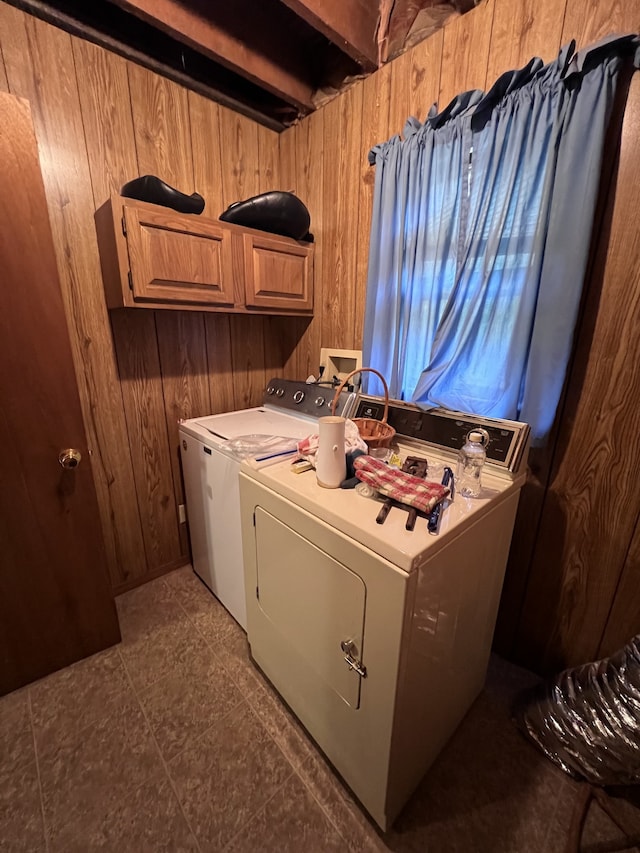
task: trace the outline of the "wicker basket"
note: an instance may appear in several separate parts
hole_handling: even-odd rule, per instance
[[[366,442],[370,449],[388,447],[397,431],[387,423],[389,394],[387,384],[382,374],[373,368],[363,367],[353,371],[345,378],[337,389],[332,404],[332,413],[335,413],[340,394],[350,380],[355,374],[363,372],[371,372],[378,376],[384,388],[385,396],[385,406],[382,420],[371,418],[354,418],[353,422],[357,425],[361,438]]]

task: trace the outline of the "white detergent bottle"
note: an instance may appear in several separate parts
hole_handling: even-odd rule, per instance
[[[482,485],[482,471],[486,458],[486,454],[483,434],[478,431],[470,431],[465,443],[458,455],[457,473],[455,480],[455,488],[457,493],[464,496],[476,498],[480,496]]]

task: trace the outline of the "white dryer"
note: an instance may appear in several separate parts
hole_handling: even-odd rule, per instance
[[[313,471],[295,475],[286,462],[259,470],[241,465],[240,484],[248,613],[248,635],[252,656],[377,823],[387,829],[483,687],[520,490],[524,481],[529,430],[526,424],[483,419],[439,410],[424,412],[411,405],[392,401],[388,421],[397,429],[399,453],[428,459],[428,478],[440,482],[446,465],[455,469],[455,456],[470,429],[484,428],[490,437],[481,498],[456,497],[442,512],[438,534],[429,533],[427,518],[419,516],[413,530],[406,529],[407,509],[392,507],[383,523],[379,523],[380,502],[351,490],[319,488]],[[383,402],[376,398],[361,398],[359,416],[381,416]]]
[[[257,454],[268,455],[287,445],[274,442],[277,437],[299,440],[316,431],[318,418],[330,414],[335,391],[332,387],[273,378],[267,385],[262,406],[182,421],[179,425],[180,446],[193,570],[246,631],[246,612],[242,552],[238,477],[241,459],[253,453],[252,448],[264,448]],[[344,391],[338,404],[338,412],[346,416],[354,410],[357,394]],[[247,438],[243,448],[242,436]]]

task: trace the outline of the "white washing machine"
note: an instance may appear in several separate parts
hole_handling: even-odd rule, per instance
[[[455,468],[455,454],[472,428],[483,427],[491,437],[480,499],[457,497],[442,510],[438,533],[429,533],[426,517],[419,515],[413,530],[406,530],[407,510],[394,505],[383,523],[377,523],[382,503],[351,490],[320,488],[312,471],[296,475],[286,461],[260,471],[241,465],[240,486],[248,614],[248,635],[252,656],[377,823],[387,829],[483,687],[520,490],[524,481],[529,432],[528,425],[439,411],[422,412],[414,406],[392,401],[388,421],[397,429],[399,454],[428,458],[428,478],[440,482],[445,465]],[[380,416],[383,402],[371,397],[360,399],[358,416]]]
[[[262,447],[256,454],[267,456],[288,444],[272,441],[279,437],[299,440],[316,431],[317,418],[330,414],[335,391],[332,387],[272,378],[266,387],[263,406],[182,421],[179,426],[181,457],[193,568],[196,573],[246,631],[246,613],[241,535],[238,477],[241,459],[255,452],[251,448]],[[357,395],[346,391],[341,394],[337,410],[346,416],[354,409]]]

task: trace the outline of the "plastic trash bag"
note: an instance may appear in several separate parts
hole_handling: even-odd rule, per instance
[[[609,658],[566,670],[553,679],[523,696],[515,710],[516,722],[521,730],[555,763],[571,776],[599,786],[640,784],[640,635],[636,635],[629,644]]]
[[[297,439],[289,437],[258,434],[247,434],[223,441],[218,445],[218,449],[238,460],[250,459],[260,463],[267,463],[271,464],[281,461],[288,456],[293,456],[297,451]]]

